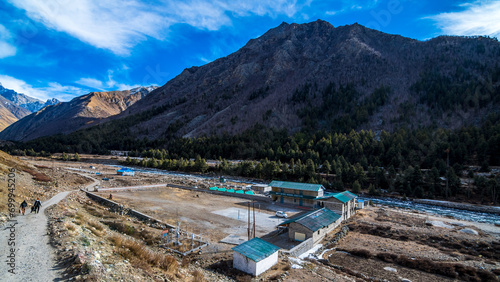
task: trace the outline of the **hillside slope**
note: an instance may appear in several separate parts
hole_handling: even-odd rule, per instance
[[[13,103],[2,96],[0,96],[0,131],[1,131],[18,120],[30,114],[31,112],[14,104]]]
[[[0,82],[0,96],[1,96],[10,101],[14,104],[29,111],[30,113],[35,112],[41,109],[46,106],[50,105],[54,105],[61,102],[55,98],[49,99],[45,102],[35,98],[29,96],[22,93],[17,93],[16,91],[9,89],[3,87]]]
[[[95,134],[108,143],[124,141],[117,136],[132,140],[147,138],[151,140],[166,140],[172,137],[194,137],[240,133],[258,124],[270,128],[287,129],[290,134],[300,130],[338,132],[364,129],[393,131],[398,128],[419,128],[424,127],[453,129],[468,125],[480,125],[488,114],[498,111],[500,104],[500,43],[495,39],[484,37],[464,37],[442,36],[426,41],[421,41],[376,31],[357,24],[335,27],[327,22],[319,20],[304,24],[282,24],[248,43],[236,52],[200,67],[189,68],[121,113],[99,120],[100,127],[88,134],[81,132],[77,140]],[[26,141],[45,135],[68,132],[97,123],[95,119],[78,115],[64,107],[68,114],[53,117],[54,110],[47,110],[13,125],[0,134],[0,138]]]
[[[0,133],[0,138],[8,140],[29,140],[43,136],[58,134],[66,134],[84,127],[90,126],[105,118],[119,114],[138,101],[147,95],[155,87],[149,88],[140,87],[132,90],[105,92],[93,92],[56,105],[48,106],[24,118],[13,124]]]
[[[28,115],[33,112],[38,110],[48,105],[54,105],[60,102],[56,99],[48,99],[45,103],[40,100],[28,96],[24,94],[18,93],[16,91],[4,88],[0,82],[0,131],[1,131],[18,120]]]
[[[358,129],[390,130],[403,126],[411,127],[430,126],[453,128],[468,124],[478,123],[499,104],[500,44],[497,40],[483,37],[440,37],[426,41],[419,41],[396,35],[387,34],[355,24],[336,28],[324,21],[319,20],[308,24],[282,24],[256,39],[251,40],[237,52],[200,67],[189,68],[144,99],[134,105],[122,116],[150,111],[151,117],[130,126],[130,131],[134,136],[155,139],[162,138],[174,132],[177,136],[192,137],[223,133],[236,134],[259,123],[268,127],[285,128],[294,131],[306,128],[313,130],[324,129],[331,131]]]

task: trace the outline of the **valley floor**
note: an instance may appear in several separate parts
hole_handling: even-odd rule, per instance
[[[497,281],[500,274],[500,226],[462,221],[405,210],[380,206],[372,206],[360,211],[346,223],[350,230],[344,238],[333,244],[334,231],[322,242],[323,246],[316,254],[303,259],[281,256],[278,264],[256,279],[232,268],[232,245],[219,242],[229,235],[246,235],[246,200],[204,193],[197,193],[165,186],[171,184],[202,187],[215,184],[214,180],[196,176],[172,174],[166,175],[138,173],[132,177],[116,176],[116,168],[97,162],[66,162],[39,160],[27,160],[39,166],[47,175],[54,175],[58,181],[72,187],[85,189],[151,185],[163,185],[144,190],[101,192],[101,196],[108,197],[111,192],[114,201],[171,224],[180,221],[181,229],[200,235],[211,244],[200,253],[195,253],[183,258],[175,254],[169,253],[159,246],[162,229],[114,211],[91,200],[81,191],[71,193],[62,201],[47,210],[50,237],[61,272],[57,274],[62,279],[116,281],[290,281],[366,281],[375,280],[401,281],[405,279],[412,281]],[[274,214],[276,207],[262,205],[258,211],[257,237],[273,231],[279,220]],[[288,215],[293,215],[298,210],[290,209]],[[229,185],[244,185],[238,182]]]

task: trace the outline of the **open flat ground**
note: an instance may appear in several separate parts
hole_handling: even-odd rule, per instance
[[[229,235],[247,236],[248,218],[248,200],[232,197],[227,197],[200,192],[196,192],[175,188],[166,187],[150,190],[124,191],[113,193],[113,200],[175,226],[178,219],[181,229],[198,234],[214,242],[218,242]],[[274,212],[266,209],[269,205],[262,203],[255,203],[255,210],[256,236],[260,237],[275,230],[277,225],[284,220],[276,217]],[[105,197],[110,193],[98,193]],[[253,210],[249,214],[253,222]]]

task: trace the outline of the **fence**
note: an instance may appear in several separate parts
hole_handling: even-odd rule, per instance
[[[166,223],[135,210],[131,209],[127,209],[126,215],[127,214],[136,218],[142,221],[149,223],[161,225],[161,227],[170,228],[175,228],[175,227]],[[117,211],[125,211],[124,207],[120,204],[113,201],[97,195],[87,191],[81,190],[82,191],[86,193],[89,198],[93,200],[111,208],[112,210]]]

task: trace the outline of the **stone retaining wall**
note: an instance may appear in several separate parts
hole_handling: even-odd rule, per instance
[[[135,210],[131,209],[127,209],[127,210],[126,214],[136,218],[144,222],[150,223],[153,224],[157,224],[161,226],[161,228],[176,228],[159,220],[147,215]],[[86,193],[89,198],[101,204],[109,207],[113,210],[115,211],[124,210],[124,207],[118,203],[87,191],[81,190]]]
[[[313,239],[311,237],[300,244],[296,246],[290,250],[289,251],[281,250],[279,251],[282,252],[284,254],[289,255],[287,256],[297,257],[306,252],[314,247]]]

